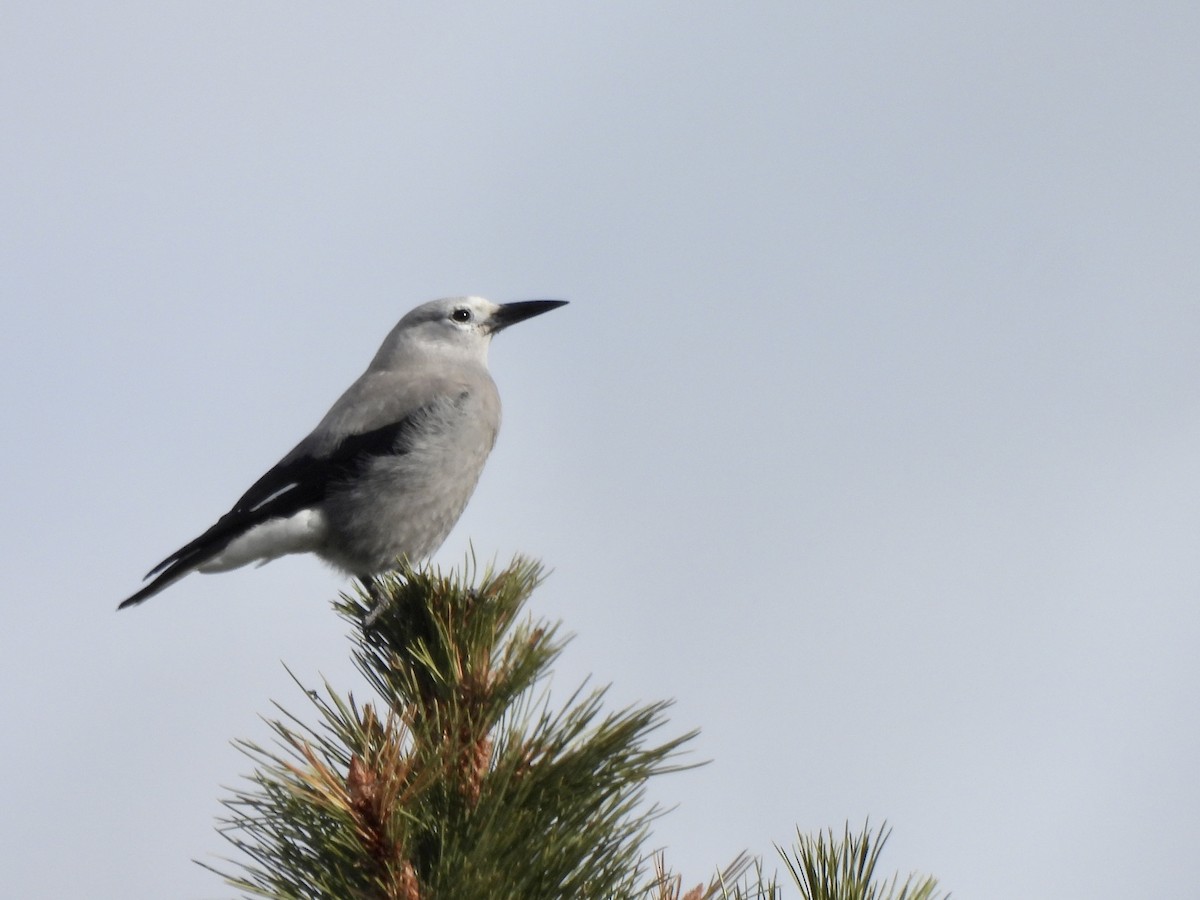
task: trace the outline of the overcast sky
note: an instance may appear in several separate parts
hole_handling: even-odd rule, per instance
[[[505,404],[505,427],[474,499],[437,560],[532,554],[555,570],[532,607],[577,635],[555,673],[559,696],[587,676],[612,685],[612,704],[674,698],[672,733],[701,728],[694,754],[711,765],[655,783],[654,800],[677,807],[655,830],[675,866],[696,882],[744,849],[763,854],[802,831],[887,819],[895,828],[884,867],[929,872],[962,899],[1192,897],[1200,826],[1200,355],[1200,7],[1193,3],[1016,3],[601,3],[446,4],[8,3],[0,13],[0,398],[5,412],[3,558],[8,598],[0,646],[3,893],[15,897],[227,897],[232,892],[193,862],[227,852],[212,826],[225,790],[250,768],[228,741],[263,737],[272,700],[309,715],[282,662],[308,683],[360,689],[331,600],[346,581],[308,557],[182,582],[138,610],[113,612],[150,566],[205,528],[315,423],[407,309],[434,296],[565,297],[572,305],[501,335],[490,356]]]

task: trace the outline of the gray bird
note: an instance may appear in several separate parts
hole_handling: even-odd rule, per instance
[[[367,369],[336,402],[312,432],[247,491],[211,528],[164,560],[146,575],[155,579],[120,604],[119,609],[140,603],[191,572],[219,572],[293,553],[312,552],[339,569],[365,579],[393,568],[400,556],[415,562],[434,553],[447,537],[472,495],[501,423],[499,394],[486,366],[491,336],[508,326],[566,304],[559,300],[536,300],[498,305],[478,297],[440,299],[417,307],[402,318],[387,337]]]

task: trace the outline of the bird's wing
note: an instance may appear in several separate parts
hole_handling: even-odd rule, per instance
[[[471,391],[464,381],[430,380],[422,390],[414,390],[410,380],[400,383],[387,377],[389,373],[367,373],[346,391],[313,432],[247,490],[232,508],[206,531],[154,567],[145,577],[155,579],[119,605],[119,609],[141,602],[223,551],[229,543],[255,526],[274,518],[287,517],[321,502],[329,486],[350,479],[375,456],[407,453],[413,434],[418,433],[430,411],[447,402],[461,403]]]

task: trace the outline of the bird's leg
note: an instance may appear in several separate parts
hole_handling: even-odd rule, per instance
[[[358,576],[360,580],[366,588],[369,596],[373,602],[373,606],[370,612],[363,619],[363,628],[371,628],[386,607],[388,599],[384,594],[375,575]]]

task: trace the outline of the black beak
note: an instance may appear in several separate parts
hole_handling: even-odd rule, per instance
[[[491,329],[492,333],[498,332],[512,325],[562,306],[566,305],[567,301],[559,300],[533,300],[502,304],[496,312],[491,317],[492,325]]]

